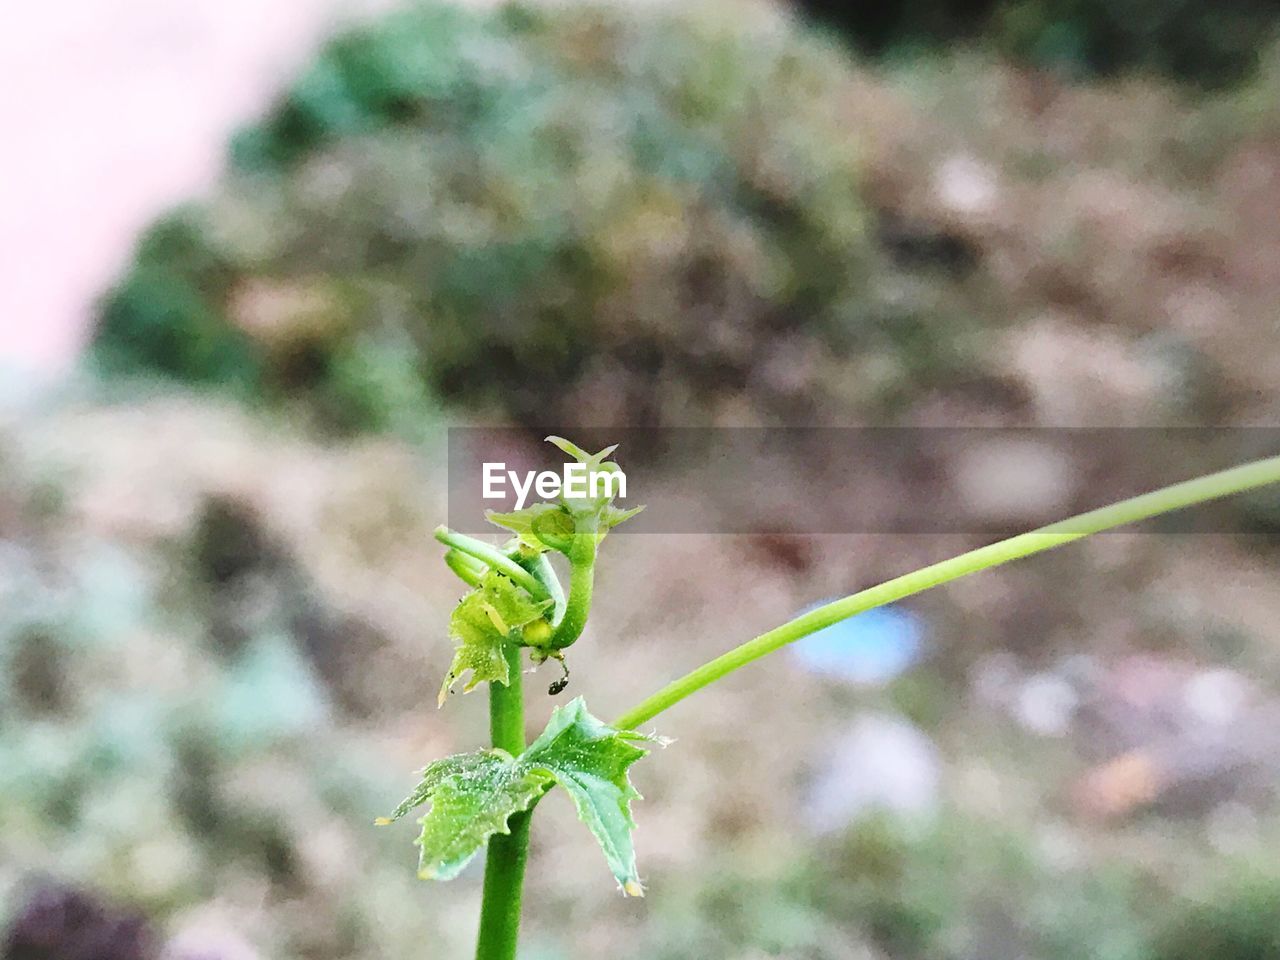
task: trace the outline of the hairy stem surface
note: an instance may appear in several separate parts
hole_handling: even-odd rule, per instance
[[[960,555],[917,570],[817,608],[755,638],[706,663],[665,687],[613,721],[617,729],[634,729],[700,689],[755,660],[841,620],[974,573],[1060,546],[1099,532],[1230,495],[1280,482],[1280,457],[1273,457],[1179,483],[1070,518]]]
[[[516,957],[521,911],[522,891],[532,810],[513,814],[508,822],[510,834],[496,834],[490,838],[487,847],[480,926],[476,952],[476,960],[512,960]],[[509,644],[506,651],[510,680],[509,684],[490,683],[490,726],[493,745],[517,757],[524,749],[525,741],[520,648]]]

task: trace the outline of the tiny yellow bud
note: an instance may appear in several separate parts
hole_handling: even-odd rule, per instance
[[[483,603],[482,608],[495,628],[504,636],[510,632],[510,628],[493,605],[488,603]]]
[[[389,818],[383,817],[375,818],[374,825],[379,826],[383,826],[390,825],[393,821]]]
[[[623,889],[624,895],[642,898],[645,896],[643,888],[638,881],[630,880],[623,884]]]
[[[526,624],[523,629],[523,637],[526,642],[532,645],[537,646],[544,644],[552,636],[552,627],[546,620],[538,619]]]

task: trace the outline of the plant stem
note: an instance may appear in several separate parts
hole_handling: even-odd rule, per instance
[[[435,530],[434,535],[439,542],[463,554],[474,558],[506,575],[526,590],[537,600],[544,600],[550,598],[547,589],[536,577],[514,560],[496,548],[482,541],[441,526]]]
[[[568,555],[570,566],[570,580],[565,612],[547,646],[553,649],[562,649],[571,645],[580,637],[590,612],[593,592],[594,574],[598,543],[595,529],[575,534]]]
[[[545,554],[540,554],[530,562],[527,568],[545,587],[553,602],[551,623],[557,627],[563,619],[567,607],[564,593],[557,574]]]
[[[473,558],[454,549],[449,549],[445,555],[445,563],[461,579],[470,586],[475,587],[479,585],[488,567]]]
[[[634,729],[681,700],[735,670],[782,647],[844,619],[974,573],[1041,552],[1099,532],[1244,491],[1280,482],[1280,457],[1273,457],[1179,483],[1070,518],[936,563],[817,608],[755,638],[706,663],[673,682],[619,717],[612,725],[619,729]]]
[[[521,914],[522,891],[529,837],[531,809],[512,815],[508,821],[509,834],[494,834],[487,846],[480,925],[475,960],[515,960]],[[509,685],[490,682],[490,726],[493,745],[516,757],[524,750],[525,742],[520,648],[508,644],[506,651],[510,680]]]

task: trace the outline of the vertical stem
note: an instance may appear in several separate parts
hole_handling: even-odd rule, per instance
[[[522,891],[532,810],[512,814],[508,822],[510,834],[495,834],[488,842],[479,933],[476,954],[477,960],[512,960],[516,957],[521,911]],[[514,756],[519,755],[525,746],[520,649],[510,644],[506,650],[510,681],[508,685],[490,682],[490,721],[492,744]]]
[[[509,681],[507,685],[490,683],[490,730],[492,745],[516,756],[523,752],[525,745],[524,717],[520,647],[508,642],[504,650],[507,662]]]

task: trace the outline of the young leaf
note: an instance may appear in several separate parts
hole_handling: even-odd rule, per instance
[[[548,773],[520,764],[503,751],[494,750],[452,756],[432,763],[423,772],[423,778],[414,794],[401,803],[392,816],[378,821],[380,825],[393,822],[427,801],[432,805],[428,814],[421,819],[419,878],[449,880],[456,876],[495,833],[509,833],[507,822],[512,813],[527,809],[554,782]]]
[[[505,633],[509,633],[542,616],[544,612],[553,602],[549,599],[535,601],[525,589],[503,574],[491,570],[482,580],[477,591],[491,620],[497,628]]]
[[[489,522],[513,532],[519,539],[522,544],[536,550],[543,551],[547,549],[547,545],[534,534],[534,523],[542,516],[548,513],[561,513],[563,509],[556,503],[540,502],[518,510],[504,513],[490,510],[486,511],[486,518]]]
[[[581,463],[590,464],[594,458],[579,446],[564,438],[552,435],[546,437],[545,441],[550,443]],[[615,447],[606,448],[604,455],[612,451]]]
[[[601,528],[606,531],[632,518],[645,509],[644,504],[630,509],[623,509],[609,505],[603,510],[600,521]]]
[[[494,833],[508,832],[507,819],[514,813],[526,809],[556,782],[568,791],[579,814],[595,836],[616,879],[628,895],[643,896],[631,836],[634,826],[629,803],[640,796],[627,777],[628,767],[647,752],[632,741],[656,739],[631,731],[616,731],[591,715],[580,698],[554,711],[546,729],[518,758],[497,750],[451,756],[428,766],[417,789],[381,824],[397,820],[427,801],[432,807],[422,820],[420,876],[442,880],[454,877]]]
[[[565,552],[574,532],[574,521],[560,504],[543,502],[511,512],[501,513],[487,510],[486,519],[515,533],[521,544],[539,552],[551,549]]]
[[[592,470],[607,469],[611,468],[618,469],[616,464],[610,464],[606,463],[608,457],[618,448],[619,444],[611,444],[594,454],[590,454],[580,447],[564,438],[556,436],[549,436],[544,439]]]
[[[471,675],[463,691],[469,692],[482,682],[510,683],[509,669],[503,648],[514,632],[542,616],[544,611],[552,605],[552,600],[534,601],[527,591],[503,574],[490,570],[484,574],[477,588],[464,596],[450,617],[450,633],[456,644],[455,656],[440,692],[438,702],[442,705],[453,684],[469,670]]]
[[[631,800],[641,798],[627,776],[628,767],[648,752],[631,741],[642,740],[659,741],[633,731],[618,731],[592,716],[581,697],[554,711],[545,731],[522,754],[520,760],[547,771],[569,792],[580,818],[592,832],[601,848],[609,867],[626,895],[643,896],[631,835],[635,825],[630,809]]]
[[[499,682],[505,684],[510,683],[509,668],[503,648],[506,636],[495,628],[477,591],[466,595],[453,612],[450,621],[450,632],[456,647],[453,660],[439,692],[438,704],[442,706],[455,682],[470,670],[472,676],[464,686],[464,692],[469,692],[482,682]]]
[[[571,548],[576,527],[574,519],[563,508],[544,513],[533,520],[532,531],[535,538],[546,547],[566,554]]]

